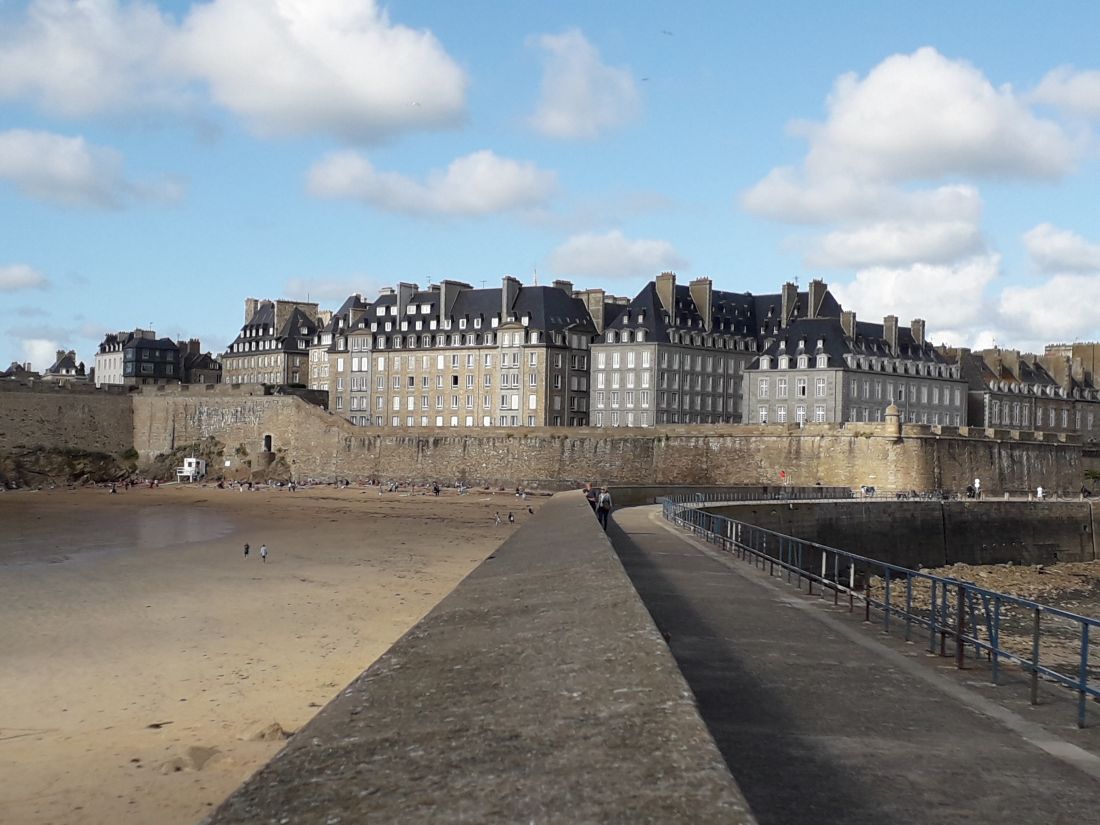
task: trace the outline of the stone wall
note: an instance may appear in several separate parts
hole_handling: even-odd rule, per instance
[[[696,708],[691,691],[605,535],[579,492],[555,496],[355,681],[345,688],[270,762],[224,802],[206,822],[215,825],[274,822],[320,825],[338,822],[426,823],[637,822],[752,824],[752,814]]]
[[[0,381],[0,453],[13,453],[34,448],[69,449],[117,454],[133,446],[133,426],[131,394],[123,390],[113,391],[99,390],[84,384],[29,383]]]
[[[290,397],[256,394],[239,387],[153,387],[134,396],[134,445],[144,459],[212,436],[224,444],[226,455],[256,455],[264,450],[265,436],[271,436],[271,447],[296,477],[435,481],[561,489],[591,481],[638,484],[752,485],[778,483],[781,469],[794,485],[874,485],[880,489],[962,489],[977,476],[987,493],[1033,489],[1040,485],[1050,491],[1079,492],[1082,480],[1081,446],[1070,441],[1006,440],[997,432],[906,425],[903,439],[891,435],[885,425],[814,425],[802,427],[721,425],[616,431],[576,428],[523,428],[509,431],[430,429],[375,429],[355,426],[343,418]]]
[[[958,562],[973,564],[995,564],[1002,563],[1047,564],[1059,561],[1090,561],[1096,559],[1094,510],[1091,501],[1042,502],[1008,501],[907,501],[855,500],[848,502],[750,502],[704,508],[713,513],[828,546],[906,567],[937,567]]]

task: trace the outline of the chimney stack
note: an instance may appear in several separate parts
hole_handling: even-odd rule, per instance
[[[604,289],[593,288],[581,292],[580,296],[585,303],[586,307],[596,329],[597,334],[602,334],[605,326],[605,313],[604,315],[606,294]]]
[[[827,291],[827,285],[822,279],[815,279],[810,282],[808,293],[808,304],[806,318],[817,318],[821,309],[824,297]]]
[[[658,298],[663,308],[671,315],[675,318],[675,309],[676,275],[672,272],[663,272],[655,278],[655,286]]]
[[[898,351],[898,318],[894,315],[886,315],[883,322],[884,336],[888,348],[892,354],[897,355]]]
[[[913,338],[918,346],[923,346],[925,343],[925,334],[926,324],[924,320],[918,318],[911,321],[911,330]]]
[[[856,313],[853,311],[843,310],[841,317],[841,324],[843,332],[848,338],[853,339],[856,337]]]
[[[570,281],[561,279],[553,280],[552,286],[562,290],[572,297],[573,287],[573,283]]]
[[[788,282],[783,284],[781,292],[781,326],[785,328],[791,319],[796,309],[798,296],[797,287],[794,283]]]
[[[509,315],[513,313],[513,308],[519,294],[521,287],[519,280],[512,276],[506,275],[502,277],[501,300],[501,323],[506,322]]]
[[[692,280],[689,285],[689,291],[697,310],[702,318],[705,330],[709,332],[712,327],[713,320],[712,309],[712,282],[710,278],[703,277]]]
[[[249,323],[256,312],[258,307],[258,300],[254,298],[245,298],[245,324]]]

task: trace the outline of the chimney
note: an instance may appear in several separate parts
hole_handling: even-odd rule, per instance
[[[807,318],[818,318],[823,300],[827,291],[827,285],[822,279],[815,279],[810,281],[808,292],[808,305],[806,315]]]
[[[675,299],[676,275],[672,272],[664,272],[657,276],[655,280],[655,286],[658,298],[663,308],[672,315],[675,316]]]
[[[605,290],[595,288],[582,291],[580,297],[584,300],[586,307],[596,329],[597,334],[602,334],[605,326],[604,315],[606,296]]]
[[[553,287],[561,290],[572,296],[573,290],[573,283],[567,280],[559,279],[553,281]]]
[[[856,337],[856,313],[853,311],[843,310],[841,317],[841,323],[842,329],[846,337],[853,339]]]
[[[782,285],[781,298],[781,325],[785,328],[796,310],[798,294],[796,285],[790,282],[788,282]]]
[[[712,282],[710,278],[703,277],[692,280],[689,284],[689,291],[693,302],[702,318],[705,330],[709,332],[713,325],[712,304]]]
[[[519,280],[514,277],[506,274],[502,279],[501,296],[501,322],[503,323],[507,321],[509,315],[513,313],[514,306],[519,295],[521,287]]]
[[[912,319],[911,328],[912,336],[916,344],[922,347],[925,343],[925,332],[926,324],[924,319]]]
[[[56,353],[55,363],[59,361],[66,356],[66,352],[62,350],[57,350]]]
[[[884,317],[883,326],[883,335],[889,350],[894,355],[898,355],[898,318],[894,315],[888,315]]]
[[[444,280],[439,283],[439,323],[441,328],[444,323],[451,315],[459,293],[472,287],[467,283],[450,280]]]
[[[245,298],[245,324],[249,323],[256,312],[258,307],[258,300],[254,298]]]
[[[399,282],[397,289],[397,322],[406,319],[406,311],[409,304],[415,293],[419,291],[418,285],[404,282]]]

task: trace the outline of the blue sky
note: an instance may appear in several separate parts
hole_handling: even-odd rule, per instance
[[[493,286],[504,273],[545,284],[558,277],[629,296],[661,270],[712,278],[719,289],[772,293],[786,280],[824,277],[840,300],[864,319],[924,317],[934,341],[1038,349],[1053,341],[1097,339],[1100,298],[1100,223],[1097,219],[1100,7],[1090,3],[854,3],[462,2],[330,0],[214,0],[202,3],[107,0],[0,2],[0,359],[47,367],[56,348],[73,348],[89,364],[104,332],[151,325],[162,335],[198,338],[216,354],[236,335],[246,297],[312,298],[333,309],[352,291],[372,297],[380,285],[454,278]]]

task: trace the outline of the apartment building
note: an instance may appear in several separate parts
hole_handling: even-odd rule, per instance
[[[245,322],[238,335],[220,358],[223,370],[222,378],[225,383],[242,384],[272,384],[305,385],[309,379],[309,351],[317,331],[328,320],[319,312],[317,303],[247,298],[245,302]]]
[[[511,276],[503,277],[501,288],[475,289],[468,284],[446,280],[422,290],[416,285],[403,283],[378,295],[354,339],[362,341],[368,328],[372,338],[369,350],[359,349],[360,375],[367,374],[371,387],[369,394],[361,389],[357,395],[371,405],[370,423],[375,425],[453,427],[580,426],[588,424],[589,352],[596,331],[583,295],[559,286],[525,286]]]
[[[741,420],[741,388],[743,371],[756,354],[757,342],[754,332],[755,301],[752,295],[713,290],[711,279],[699,278],[686,285],[676,285],[676,274],[665,272],[644,287],[633,300],[624,303],[615,298],[603,305],[604,317],[595,316],[602,335],[593,346],[592,424],[599,427],[645,427],[664,424],[687,424],[734,423]]]
[[[349,333],[367,314],[369,307],[360,294],[356,293],[347,298],[341,306],[333,313],[324,312],[320,314],[323,324],[319,325],[309,350],[309,372],[308,385],[310,389],[318,389],[329,393],[329,410],[345,416],[351,408],[351,362]]]
[[[908,329],[899,327],[897,316],[886,316],[882,324],[858,322],[855,313],[843,310],[821,280],[812,281],[806,293],[798,293],[792,284],[785,285],[781,298],[782,312],[778,318],[766,317],[760,327],[760,355],[745,372],[743,396],[744,422],[759,424],[791,424],[884,421],[886,407],[895,403],[904,422],[956,426],[967,424],[967,385],[957,364],[952,364],[925,339],[925,321],[916,318]],[[796,309],[788,316],[786,308],[793,301]]]

